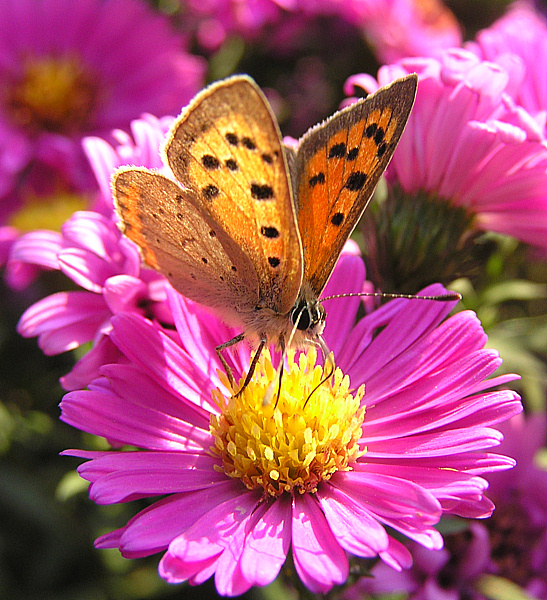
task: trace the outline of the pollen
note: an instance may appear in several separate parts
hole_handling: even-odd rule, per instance
[[[269,353],[263,352],[252,381],[241,394],[227,397],[218,390],[212,394],[221,414],[211,416],[210,429],[215,441],[211,451],[222,459],[222,470],[231,478],[240,479],[248,489],[262,489],[265,496],[277,497],[285,493],[315,493],[321,482],[328,481],[336,471],[351,471],[353,463],[366,451],[360,445],[365,408],[360,406],[364,392],[364,385],[351,394],[349,377],[336,367],[332,376],[324,379],[333,370],[329,362],[325,368],[316,364],[317,354],[313,348],[295,358],[294,352],[288,355],[288,366],[283,372],[280,395],[275,394],[271,402],[264,407],[263,401],[276,377]]]
[[[22,77],[8,93],[8,103],[14,122],[30,130],[44,130],[66,134],[89,126],[96,99],[96,89],[89,74],[76,59],[63,57],[40,57],[26,60]]]

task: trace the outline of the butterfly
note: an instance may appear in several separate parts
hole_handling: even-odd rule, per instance
[[[221,351],[247,337],[259,342],[241,391],[248,385],[264,345],[274,343],[284,351],[287,344],[301,347],[312,343],[327,348],[322,338],[326,314],[319,299],[344,246],[362,214],[401,137],[415,99],[418,77],[412,73],[339,111],[304,134],[296,149],[284,144],[273,111],[257,84],[247,76],[233,76],[215,83],[201,91],[182,112],[169,131],[162,154],[168,175],[138,167],[123,167],[114,174],[112,184],[115,205],[123,233],[139,246],[145,263],[165,275],[175,289],[188,298],[215,309],[228,324],[241,327],[244,332],[216,348],[232,385],[234,380]]]

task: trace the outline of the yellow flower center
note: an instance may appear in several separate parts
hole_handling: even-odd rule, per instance
[[[9,224],[21,231],[30,231],[36,229],[46,229],[59,231],[63,223],[75,212],[81,210],[85,210],[90,201],[83,196],[67,193],[59,193],[46,197],[32,197],[26,200],[23,206],[16,212],[11,215],[9,219]]]
[[[351,470],[354,461],[366,451],[359,446],[365,410],[360,404],[364,391],[364,385],[352,395],[349,391],[349,379],[337,367],[333,376],[319,386],[325,375],[325,370],[316,363],[316,351],[312,348],[306,353],[301,353],[297,363],[292,352],[288,356],[288,369],[283,372],[280,397],[276,393],[269,405],[263,406],[263,400],[271,383],[276,377],[269,353],[264,351],[258,364],[252,381],[239,396],[226,397],[217,389],[212,396],[220,410],[220,415],[211,415],[210,430],[215,439],[211,451],[222,459],[224,472],[230,477],[240,479],[248,489],[263,489],[265,495],[278,496],[285,492],[314,493],[321,482],[329,479],[335,472]],[[332,368],[327,364],[326,373]]]
[[[84,125],[89,122],[96,100],[96,89],[89,74],[82,67],[77,59],[65,57],[34,57],[26,61],[22,78],[8,96],[8,104],[14,121],[19,125],[32,130],[45,130],[60,133],[69,133],[75,130],[82,130]]]

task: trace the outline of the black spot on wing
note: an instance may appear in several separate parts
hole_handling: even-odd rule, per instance
[[[324,184],[325,182],[325,174],[322,172],[320,172],[310,178],[309,181],[309,186],[314,187],[319,184]]]
[[[352,161],[356,159],[359,153],[359,147],[355,147],[348,151],[348,152],[346,156],[346,160],[348,161]]]
[[[206,200],[212,200],[217,196],[219,195],[220,191],[218,187],[212,184],[210,184],[202,189],[202,192]]]
[[[359,171],[354,171],[348,178],[344,186],[347,189],[351,191],[359,191],[365,184],[367,178],[367,174],[363,172]]]
[[[225,138],[229,144],[233,146],[237,146],[239,144],[239,140],[238,136],[234,133],[233,132],[229,132],[225,134]]]
[[[270,185],[264,184],[251,183],[251,194],[254,199],[259,200],[266,200],[270,199],[274,197],[274,190]]]
[[[340,212],[336,213],[335,213],[331,219],[331,223],[336,226],[340,226],[343,221],[344,217],[344,214]]]
[[[278,238],[279,236],[279,232],[277,228],[272,226],[262,226],[261,229],[261,233],[264,237],[272,239]]]
[[[383,143],[379,145],[377,149],[377,154],[378,158],[380,158],[384,155],[387,150],[388,147],[386,143]]]
[[[346,144],[344,143],[339,143],[332,146],[329,151],[328,157],[329,159],[334,158],[342,158],[345,156],[346,152]]]
[[[241,142],[246,148],[250,150],[254,150],[256,149],[256,145],[254,141],[251,138],[247,137],[242,137]]]
[[[209,170],[214,170],[219,168],[220,166],[220,162],[215,156],[207,154],[208,155],[203,155],[201,160],[204,167]]]

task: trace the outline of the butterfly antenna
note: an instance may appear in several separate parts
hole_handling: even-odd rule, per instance
[[[327,363],[329,363],[329,373],[323,377],[319,383],[315,386],[306,399],[304,406],[305,407],[313,394],[326,382],[328,381],[335,371],[335,364],[331,353],[327,345],[322,336],[318,335],[317,338],[316,344],[321,350],[324,362],[324,372],[327,368]]]
[[[332,299],[354,297],[375,297],[395,299],[428,300],[448,302],[451,301],[460,301],[462,298],[461,294],[454,292],[449,292],[445,294],[421,296],[417,295],[377,292],[362,292],[360,293],[348,293],[328,296],[321,299],[321,302]]]

